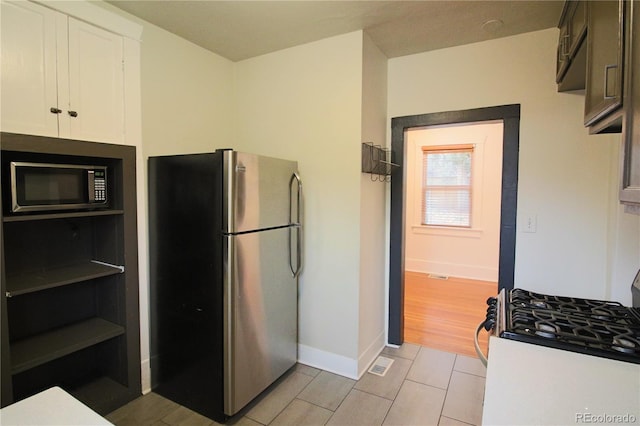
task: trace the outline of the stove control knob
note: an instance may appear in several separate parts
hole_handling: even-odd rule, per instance
[[[486,331],[490,331],[494,329],[495,327],[495,319],[489,318],[488,317],[484,324],[484,327]]]
[[[488,318],[495,319],[497,316],[497,311],[496,307],[490,307],[487,309],[486,316]]]

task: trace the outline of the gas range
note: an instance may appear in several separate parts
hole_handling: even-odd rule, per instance
[[[486,321],[482,324],[487,331],[499,337],[612,359],[640,364],[640,308],[626,307],[616,302],[547,295],[516,288],[509,291],[501,290],[497,298],[489,298]]]

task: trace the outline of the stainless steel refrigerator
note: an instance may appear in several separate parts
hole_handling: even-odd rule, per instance
[[[240,410],[295,364],[297,359],[297,282],[302,266],[302,186],[295,162],[225,150],[218,150],[213,153],[149,157],[149,202],[151,365],[153,391],[219,422],[225,421]]]

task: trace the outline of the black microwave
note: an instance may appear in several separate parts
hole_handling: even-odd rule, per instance
[[[47,163],[11,161],[9,165],[10,169],[10,213],[36,212],[68,210],[83,210],[108,207],[107,167],[103,166],[68,164],[53,164]]]

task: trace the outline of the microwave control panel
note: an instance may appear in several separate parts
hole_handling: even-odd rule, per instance
[[[88,172],[89,180],[90,193],[93,193],[93,202],[98,203],[102,203],[106,202],[107,198],[106,177],[106,170],[96,169]]]

